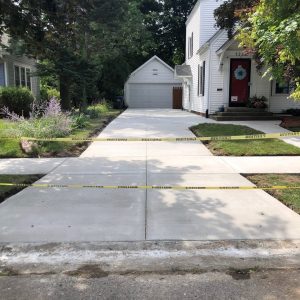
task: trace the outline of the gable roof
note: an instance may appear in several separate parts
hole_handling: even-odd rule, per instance
[[[218,55],[225,51],[232,45],[233,45],[236,41],[233,36],[232,38],[228,39],[216,52]]]
[[[186,25],[187,24],[194,13],[199,7],[200,3],[202,0],[198,0],[194,6],[192,10],[188,16],[186,21]]]
[[[155,60],[157,60],[166,67],[172,72],[174,72],[174,69],[166,63],[161,59],[157,56],[155,55],[146,62],[134,71],[132,72],[130,76],[132,76],[136,74],[136,73],[142,69],[151,62]]]
[[[177,65],[175,68],[175,77],[182,78],[188,78],[192,77],[192,75],[191,66],[189,65],[183,64],[185,65]]]
[[[220,34],[221,33],[222,33],[225,31],[221,29],[219,30],[206,42],[201,46],[197,52],[197,54],[203,53],[206,49],[208,49],[211,44]]]

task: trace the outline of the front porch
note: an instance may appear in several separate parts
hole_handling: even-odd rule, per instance
[[[245,107],[228,107],[223,111],[217,112],[214,114],[210,115],[210,118],[216,121],[242,121],[259,120],[263,121],[264,120],[281,120],[284,116],[285,115],[275,114],[268,112],[263,109],[257,109]]]

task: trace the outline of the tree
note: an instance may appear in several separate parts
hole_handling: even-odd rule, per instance
[[[70,110],[72,92],[75,92],[83,104],[92,96],[96,97],[97,92],[95,89],[101,74],[102,67],[106,61],[119,56],[122,49],[132,53],[137,50],[140,44],[135,42],[139,39],[143,40],[140,36],[145,35],[142,29],[142,19],[137,23],[129,23],[130,18],[138,18],[137,0],[43,0],[37,1],[31,0],[1,1],[0,14],[0,33],[6,31],[15,41],[20,41],[26,54],[37,58],[43,62],[47,60],[47,64],[42,63],[39,70],[41,75],[52,73],[58,77],[63,109]]]
[[[257,60],[258,66],[261,69],[264,65],[267,69],[266,74],[280,82],[287,81],[291,82],[292,91],[291,98],[295,100],[300,100],[300,2],[297,0],[261,0],[257,1],[245,0],[234,0],[226,2],[215,11],[217,23],[220,27],[228,30],[230,36],[236,29],[238,33],[236,37],[241,44],[248,52],[252,53]]]
[[[145,17],[145,23],[147,28],[152,34],[155,44],[152,50],[152,54],[156,54],[162,58],[163,60],[172,65],[176,64],[180,64],[184,62],[185,54],[185,48],[186,28],[185,23],[197,0],[167,0],[163,1],[155,0],[143,0],[141,3],[140,8]]]

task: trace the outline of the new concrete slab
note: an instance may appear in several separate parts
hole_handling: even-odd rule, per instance
[[[147,171],[151,173],[213,173],[217,174],[219,173],[223,174],[228,173],[237,173],[231,166],[227,164],[218,157],[196,156],[187,156],[184,155],[180,156],[147,156]]]
[[[94,142],[83,154],[82,152],[81,158],[106,157],[124,157],[126,156],[131,157],[135,157],[140,156],[146,158],[147,146],[145,142]]]
[[[0,174],[13,175],[23,175],[42,174],[46,174],[50,172],[62,164],[66,160],[63,158],[37,159],[23,158],[25,159],[0,159]]]
[[[146,165],[145,158],[141,157],[110,157],[88,158],[72,158],[64,161],[62,164],[51,173],[60,174],[108,174],[113,173],[117,174],[128,173],[145,173],[146,169]]]
[[[151,157],[152,156],[212,156],[212,154],[202,143],[196,142],[147,142],[147,155]]]
[[[134,241],[145,239],[145,206],[146,192],[142,190],[112,190],[53,188],[43,189],[29,188],[0,204],[0,242],[66,242],[71,241],[75,242],[84,241]],[[128,175],[100,176],[88,176],[84,175],[78,176],[60,176],[54,175],[45,177],[39,183],[75,184],[79,183],[88,184],[102,184],[106,185],[115,184],[145,184],[145,177],[138,175],[132,175]]]
[[[237,190],[229,191],[212,191],[208,190],[194,191],[175,191],[165,190],[161,191],[153,190],[149,190],[147,198],[147,205],[148,209],[147,222],[147,239],[152,240],[223,240],[246,239],[300,239],[300,216],[266,193],[260,190],[250,191],[241,191]]]
[[[300,156],[277,156],[273,157],[220,157],[224,162],[232,167],[236,172],[241,173],[278,173],[295,174],[300,173]]]
[[[238,174],[210,174],[176,173],[148,173],[147,178],[148,185],[178,186],[189,186],[194,187],[198,186],[203,187],[223,187],[256,186],[244,177]]]
[[[257,239],[300,239],[300,216],[263,191],[213,190],[186,191],[110,189],[80,188],[76,189],[58,188],[39,189],[29,188],[0,204],[0,242],[65,242],[88,241],[135,241],[147,239],[180,240]],[[254,169],[261,172],[280,170],[296,173],[300,164],[298,158],[241,158],[214,157],[201,143],[137,142],[94,142],[81,158],[74,158],[58,161],[53,165],[54,160],[49,160],[49,175],[41,179],[39,183],[99,185],[156,185],[245,186],[254,185],[237,173],[253,173]],[[149,137],[164,137],[193,136],[188,129],[191,125],[210,120],[182,111],[154,110],[128,110],[107,127],[99,137],[139,137],[143,132]],[[19,161],[5,162],[5,170],[13,169],[14,163],[23,172],[28,173],[29,161],[25,161],[25,166]]]

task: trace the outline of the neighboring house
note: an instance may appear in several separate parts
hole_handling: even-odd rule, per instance
[[[245,107],[249,97],[256,96],[260,97],[265,96],[268,100],[268,111],[275,113],[280,113],[284,110],[291,108],[300,108],[300,103],[295,102],[287,99],[289,95],[289,85],[278,83],[260,75],[256,68],[256,63],[251,55],[246,55],[234,39],[229,39],[226,30],[219,30],[215,27],[214,10],[224,2],[224,0],[199,0],[188,18],[186,25],[186,61],[184,65],[180,66],[176,66],[175,74],[176,78],[181,78],[183,82],[183,105],[184,109],[202,114],[212,114],[218,111],[222,106],[227,107]]]
[[[25,56],[20,56],[12,55],[8,53],[0,45],[0,86],[7,86],[26,87],[30,89],[35,97],[38,98],[40,97],[40,85],[39,78],[34,75],[36,71],[36,60],[29,58]],[[1,39],[1,44],[8,45],[8,39],[7,35],[3,35]]]
[[[124,87],[125,95],[125,102],[129,108],[182,108],[180,107],[175,107],[174,102],[174,93],[176,89],[181,87],[181,81],[177,79],[174,79],[174,69],[172,68],[159,58],[155,55],[131,74]]]

